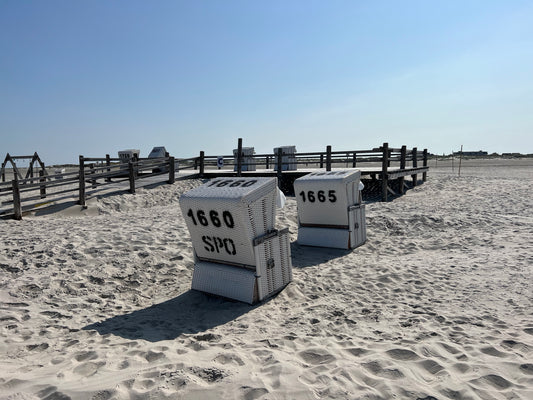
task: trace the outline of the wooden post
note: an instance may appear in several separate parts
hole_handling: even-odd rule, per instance
[[[463,145],[461,145],[460,156],[459,161],[458,172],[458,176],[460,176],[461,170],[462,159],[463,153]]]
[[[12,182],[13,201],[14,211],[14,219],[19,220],[23,219],[22,218],[22,212],[21,201],[19,184],[18,179],[13,179]]]
[[[357,162],[356,156],[356,152],[353,153],[352,168],[356,168]]]
[[[331,171],[331,145],[328,145],[326,149],[326,171]]]
[[[133,159],[134,175],[136,178],[138,175],[138,155],[135,153],[134,152],[132,159]]]
[[[238,139],[237,158],[237,176],[239,176],[239,178],[242,174],[242,138],[240,138]]]
[[[204,166],[205,159],[205,155],[204,151],[200,151],[199,162],[199,169],[200,177],[203,177],[205,169],[205,164]]]
[[[417,149],[415,146],[412,151],[412,164],[413,168],[417,168]],[[417,174],[413,174],[412,177],[413,183],[413,187],[417,186]]]
[[[46,183],[45,171],[41,170],[39,170],[39,174],[40,178],[39,181],[45,184],[41,184],[40,187],[40,197],[41,199],[46,198]]]
[[[171,184],[175,183],[175,159],[174,157],[170,157],[169,160],[169,178],[168,183]]]
[[[134,163],[131,158],[128,163],[129,178],[130,188],[129,190],[131,194],[135,194],[135,178]]]
[[[108,167],[107,169],[107,173],[110,173],[110,155],[108,154],[106,154],[106,166]],[[106,177],[106,182],[111,182],[111,178],[109,176],[107,179]]]
[[[382,170],[381,174],[382,184],[382,201],[385,202],[388,200],[388,173],[387,171],[389,163],[389,147],[388,143],[383,143],[382,150]]]
[[[406,145],[403,145],[401,149],[400,158],[400,169],[403,170],[406,168],[407,150],[407,149]],[[399,184],[400,194],[404,194],[405,177],[403,176],[399,178]]]
[[[282,175],[282,170],[283,166],[282,159],[283,151],[281,147],[277,149],[277,160],[276,158],[277,166],[277,171],[278,187],[281,188],[283,173]]]
[[[35,173],[34,168],[34,163],[38,161],[36,160],[39,160],[39,156],[38,155],[35,151],[33,157],[30,162],[31,170],[31,177],[32,179],[35,175],[33,174]],[[32,182],[33,184],[33,181]]]
[[[268,170],[270,166],[270,156],[267,155],[266,158],[266,169]]]
[[[83,206],[87,205],[86,204],[85,201],[85,183],[84,158],[81,154],[79,157],[79,199],[78,203]]]
[[[424,149],[423,152],[423,166],[426,167],[427,167],[428,161],[428,153],[427,149]],[[423,181],[424,183],[427,179],[427,172],[423,172]]]
[[[324,155],[322,154],[320,154],[320,168],[321,170],[324,166]]]
[[[94,177],[95,172],[94,169],[94,163],[92,163],[89,165],[91,177],[92,189],[96,188],[96,179]]]
[[[1,168],[1,178],[2,182],[5,182],[5,167],[6,163],[3,162]]]

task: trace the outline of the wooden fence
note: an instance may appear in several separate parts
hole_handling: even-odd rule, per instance
[[[204,178],[218,175],[231,176],[240,176],[250,174],[269,176],[277,176],[281,185],[284,174],[292,174],[293,178],[309,173],[308,169],[320,168],[329,171],[334,167],[357,168],[361,169],[375,181],[381,181],[381,197],[384,202],[393,191],[388,183],[392,180],[399,180],[401,194],[404,190],[404,179],[407,175],[412,177],[413,186],[417,185],[417,175],[421,174],[424,182],[428,169],[428,153],[426,148],[421,153],[415,148],[409,149],[405,146],[393,148],[386,143],[377,148],[366,150],[333,151],[332,146],[327,146],[324,152],[294,153],[290,161],[284,160],[285,155],[280,147],[275,154],[256,154],[251,158],[244,156],[242,149],[242,139],[239,139],[236,155],[208,156],[202,150],[197,157],[178,159],[173,157],[155,158],[132,158],[127,163],[108,155],[104,158],[88,158],[80,155],[77,171],[50,175],[44,170],[39,170],[39,176],[22,179],[15,173],[12,181],[5,182],[5,175],[0,183],[0,216],[21,219],[24,212],[34,210],[46,203],[49,197],[56,199],[60,196],[72,197],[73,192],[77,192],[78,204],[86,206],[87,189],[104,189],[106,185],[128,182],[127,189],[130,193],[135,193],[137,179],[160,175],[168,175],[167,183],[174,184],[178,171],[186,174],[181,178]],[[288,170],[289,164],[293,167],[306,167],[297,171]],[[11,206],[10,209],[2,211],[1,206]]]
[[[0,205],[12,205],[11,210],[4,210],[0,216],[8,216],[20,220],[24,212],[34,210],[47,203],[47,198],[59,199],[63,197],[71,197],[77,192],[78,204],[86,207],[86,189],[104,189],[106,185],[115,184],[125,181],[129,182],[129,192],[135,193],[135,180],[158,175],[168,175],[168,183],[175,183],[176,161],[174,157],[157,158],[133,159],[126,163],[117,158],[110,158],[108,154],[105,158],[91,158],[79,157],[79,166],[77,171],[66,172],[55,174],[47,174],[39,170],[39,177],[32,177],[24,179],[18,179],[18,175],[14,173],[14,179],[9,182],[0,182]]]
[[[386,143],[379,147],[369,150],[351,150],[333,151],[332,146],[327,146],[326,151],[320,152],[295,153],[291,161],[282,161],[286,156],[279,147],[276,154],[256,154],[251,157],[244,157],[242,150],[242,139],[239,139],[237,152],[237,156],[206,156],[202,150],[195,161],[199,170],[199,177],[214,177],[218,175],[228,175],[227,171],[216,172],[221,164],[233,168],[233,175],[239,176],[243,174],[268,175],[276,175],[281,184],[283,174],[291,174],[295,178],[309,172],[304,170],[288,171],[285,167],[289,164],[298,168],[318,168],[330,171],[332,167],[357,168],[362,169],[362,174],[381,181],[381,201],[387,201],[389,194],[398,194],[391,189],[390,184],[391,180],[398,180],[398,189],[403,194],[405,186],[405,177],[411,176],[413,186],[417,185],[418,175],[422,173],[422,180],[426,181],[428,169],[428,150],[419,151],[416,147],[408,150],[406,145],[399,148],[392,148]],[[264,173],[264,170],[275,170],[275,173]],[[249,171],[254,168],[256,172]],[[247,165],[246,160],[251,161]]]
[[[324,152],[294,153],[295,160],[288,162],[283,161],[284,151],[279,147],[277,153],[263,154],[253,154],[253,166],[257,168],[259,166],[267,170],[272,169],[282,172],[287,164],[295,164],[299,166],[324,168],[329,172],[333,166],[343,166],[349,168],[357,168],[371,163],[379,164],[385,173],[395,166],[400,169],[418,168],[420,160],[422,168],[427,169],[428,157],[427,148],[419,152],[417,148],[409,149],[405,146],[398,148],[391,148],[386,142],[382,146],[369,150],[332,151],[332,146],[327,146]],[[202,150],[199,156],[191,159],[202,175],[208,169],[218,169],[220,159],[225,167],[232,166],[239,176],[250,165],[243,161],[247,158],[242,154],[242,143],[239,138],[239,144],[236,157],[232,155],[220,156],[206,156]]]

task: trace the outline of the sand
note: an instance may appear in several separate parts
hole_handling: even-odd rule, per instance
[[[305,247],[297,244],[297,214],[295,198],[288,198],[286,206],[278,212],[278,227],[290,227],[294,281],[275,297],[255,307],[190,291],[193,262],[192,246],[179,207],[179,195],[202,182],[192,180],[140,190],[136,193],[91,198],[87,211],[75,205],[53,213],[25,217],[23,221],[0,220],[2,239],[0,247],[0,398],[5,399],[358,399],[533,399],[533,162],[529,160],[463,161],[460,178],[447,162],[432,163],[427,182],[388,203],[367,203],[367,244],[352,251]]]

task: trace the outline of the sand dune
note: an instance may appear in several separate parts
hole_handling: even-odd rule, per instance
[[[184,181],[127,194],[92,198],[86,211],[74,206],[50,214],[27,217],[22,221],[0,221],[2,240],[0,248],[0,355],[0,399],[166,399],[529,399],[533,398],[533,195],[533,167],[530,161],[465,163],[459,178],[447,164],[433,165],[427,182],[389,203],[367,203],[367,243],[351,252],[298,246],[296,201],[292,197],[278,214],[278,227],[290,226],[294,281],[277,296],[255,307],[190,291],[193,262],[192,247],[179,206],[179,195],[202,182]]]

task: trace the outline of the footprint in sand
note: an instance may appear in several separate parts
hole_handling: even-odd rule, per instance
[[[209,383],[215,382],[219,381],[223,379],[227,376],[226,372],[222,370],[217,368],[212,367],[210,368],[191,368],[189,369],[191,373]]]
[[[410,350],[406,349],[391,349],[393,350],[388,350],[386,353],[392,358],[397,360],[406,361],[416,360],[420,358],[416,353]]]
[[[97,359],[98,357],[97,353],[94,351],[89,351],[85,352],[82,352],[75,355],[74,357],[76,360],[76,361],[80,362],[84,361]]]
[[[226,353],[228,354],[221,354],[217,355],[214,359],[214,361],[219,363],[223,365],[230,364],[234,364],[240,366],[241,366],[245,365],[244,361],[238,356],[236,354],[230,353]]]
[[[335,358],[333,355],[322,349],[311,349],[306,351],[302,351],[298,353],[299,357],[303,359],[306,363],[314,365],[324,364],[329,363],[335,360]]]
[[[361,348],[349,348],[345,350],[357,357],[363,356],[369,352],[368,350]]]
[[[533,375],[533,364],[529,363],[527,363],[519,366],[520,371],[528,375]]]
[[[165,358],[165,353],[161,352],[158,352],[152,351],[151,350],[144,354],[144,358],[150,363]]]
[[[243,386],[240,388],[243,395],[242,398],[246,400],[254,400],[260,398],[270,392],[265,388],[254,388],[246,386]]]
[[[136,380],[134,384],[133,389],[139,390],[145,390],[150,389],[156,385],[156,381],[152,379],[145,379],[141,380]]]
[[[437,374],[438,373],[444,369],[444,367],[435,361],[434,360],[426,359],[428,360],[424,360],[419,363],[426,371],[433,375]]]
[[[22,294],[24,297],[35,298],[41,295],[43,291],[43,289],[39,286],[35,284],[28,284],[20,287],[19,287],[17,291],[12,294],[15,297],[17,297],[17,294]]]
[[[404,377],[404,374],[399,370],[395,368],[394,369],[388,368],[383,368],[379,362],[373,361],[374,362],[365,363],[361,364],[362,366],[374,375],[380,377],[387,379],[399,379]]]
[[[105,362],[87,362],[81,364],[74,368],[73,372],[79,375],[84,377],[88,377],[94,375],[98,370],[98,369],[106,364]]]
[[[482,385],[489,384],[493,388],[497,390],[505,390],[514,385],[504,378],[498,375],[493,374],[489,374],[477,379],[470,382],[478,385]]]
[[[512,349],[516,351],[519,351],[523,353],[529,352],[530,348],[531,347],[523,343],[514,341],[515,340],[503,340],[501,343],[502,346],[508,348]]]
[[[460,353],[460,350],[459,350],[452,346],[446,343],[437,343],[442,347],[449,353],[454,355]]]
[[[469,365],[466,363],[457,363],[453,365],[453,368],[461,373],[466,373],[469,369],[470,371],[470,365]]]
[[[112,398],[112,397],[116,395],[116,391],[112,390],[101,390],[95,393],[91,396],[91,400],[108,400]]]
[[[491,346],[489,346],[487,347],[481,348],[480,351],[485,354],[490,355],[494,357],[499,357],[501,358],[506,357],[509,355],[505,353],[498,350]]]
[[[37,396],[42,399],[52,399],[63,400],[70,399],[70,397],[58,391],[56,386],[49,386],[37,392]]]
[[[70,319],[73,317],[71,316],[62,314],[56,311],[44,311],[40,313],[40,314],[48,317],[55,320],[62,319]]]
[[[48,349],[49,347],[48,343],[42,343],[40,344],[35,344],[27,345],[26,348],[30,351],[42,351]]]

